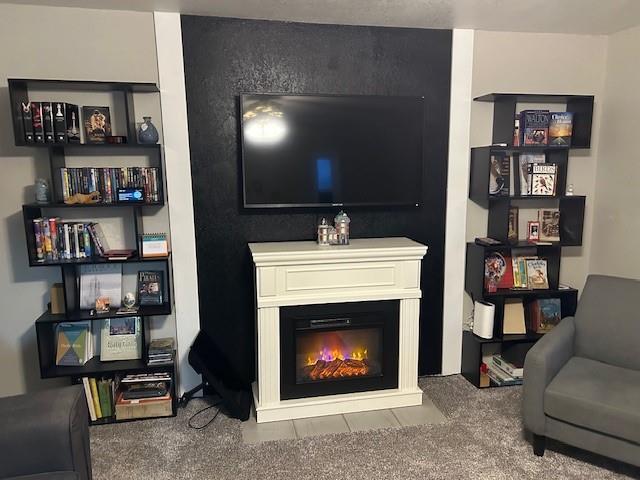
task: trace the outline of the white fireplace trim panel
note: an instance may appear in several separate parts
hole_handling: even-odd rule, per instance
[[[422,393],[418,386],[418,356],[421,258],[426,254],[427,247],[404,237],[395,238],[355,239],[347,246],[320,246],[313,242],[278,242],[249,244],[255,266],[258,378],[253,387],[257,423],[417,405],[421,405]],[[398,388],[364,392],[286,400],[280,401],[280,306],[367,301],[400,300],[399,337]]]

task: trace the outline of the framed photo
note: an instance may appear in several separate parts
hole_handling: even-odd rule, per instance
[[[540,222],[538,221],[529,221],[528,224],[528,233],[527,240],[531,242],[534,242],[539,241],[540,237]]]
[[[541,241],[558,242],[560,241],[560,214],[559,209],[555,208],[553,209],[543,209],[539,210],[539,223],[540,221],[539,235]]]

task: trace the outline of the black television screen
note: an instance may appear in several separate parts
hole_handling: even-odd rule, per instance
[[[419,206],[421,198],[424,118],[424,99],[419,97],[313,95],[278,95],[253,94],[240,96],[244,202],[244,207],[311,207],[315,206],[400,205]]]

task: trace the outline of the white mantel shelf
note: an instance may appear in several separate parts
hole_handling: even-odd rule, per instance
[[[264,422],[406,406],[419,405],[422,400],[422,392],[417,385],[421,261],[427,250],[427,246],[403,237],[354,239],[347,246],[319,246],[315,241],[255,243],[249,245],[255,267],[258,351],[258,381],[253,385],[257,422]],[[280,401],[280,307],[284,306],[379,300],[400,300],[399,337],[399,363],[398,388],[349,394],[333,395]]]

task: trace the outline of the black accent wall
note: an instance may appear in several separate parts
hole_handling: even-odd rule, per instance
[[[298,211],[294,210],[250,211],[242,209],[238,129],[238,95],[243,92],[276,93],[403,95],[425,96],[425,134],[423,204],[421,208],[362,208],[349,210],[352,237],[406,236],[430,246],[423,262],[420,355],[420,374],[439,373],[441,368],[442,319],[445,221],[451,54],[451,31],[307,24],[192,16],[182,16],[182,27],[197,249],[201,327],[212,335],[215,342],[248,381],[255,378],[254,300],[252,265],[247,242],[314,239],[317,220],[322,216],[333,217],[338,209]]]

